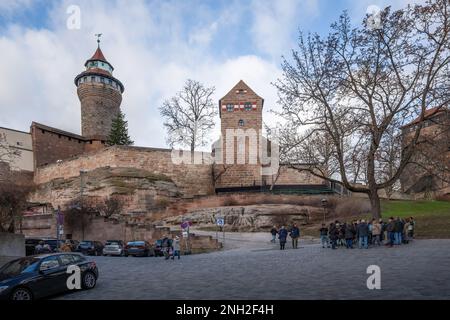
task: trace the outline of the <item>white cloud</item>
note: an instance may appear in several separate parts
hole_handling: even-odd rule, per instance
[[[254,14],[254,20],[251,28],[254,44],[261,50],[273,58],[277,59],[289,49],[287,48],[292,48],[292,34],[296,35],[300,23],[315,17],[318,13],[318,0],[307,0],[303,1],[293,0],[281,0],[277,1],[265,0],[253,0],[251,6],[251,10]]]
[[[270,83],[279,76],[279,61],[273,62],[254,55],[234,56],[227,58],[218,58],[207,49],[212,40],[220,35],[222,22],[235,23],[230,18],[231,10],[226,10],[219,16],[209,15],[206,23],[197,25],[193,32],[186,32],[181,16],[188,5],[171,2],[155,2],[150,6],[142,1],[93,2],[80,0],[81,16],[81,30],[70,30],[66,29],[67,7],[74,1],[65,1],[51,10],[49,29],[29,29],[14,25],[9,26],[0,37],[0,51],[3,55],[0,64],[0,125],[27,131],[32,120],[76,133],[80,132],[80,107],[73,78],[83,70],[84,62],[94,53],[96,46],[94,33],[103,32],[102,48],[106,58],[115,66],[114,75],[124,83],[125,87],[121,109],[127,114],[130,134],[138,146],[165,147],[165,133],[158,110],[163,101],[176,93],[187,78],[199,80],[208,86],[216,86],[216,101],[226,94],[241,78],[264,98],[266,111],[276,103],[276,90]],[[215,135],[220,131],[217,125]]]

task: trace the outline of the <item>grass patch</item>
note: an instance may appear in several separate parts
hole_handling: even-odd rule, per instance
[[[412,216],[416,218],[417,217],[430,216],[450,216],[450,202],[442,201],[424,200],[422,201],[382,201],[382,216],[387,218],[391,216],[397,217],[397,216],[405,218]]]
[[[413,216],[416,221],[416,231],[417,237],[424,238],[450,238],[450,202],[445,201],[427,200],[421,201],[382,201],[382,216],[386,219],[392,216],[406,218]]]

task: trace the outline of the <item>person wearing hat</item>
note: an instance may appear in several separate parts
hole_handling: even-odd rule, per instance
[[[175,237],[172,242],[173,251],[172,260],[174,260],[175,256],[178,256],[178,259],[180,259],[180,240],[179,236],[175,236]]]

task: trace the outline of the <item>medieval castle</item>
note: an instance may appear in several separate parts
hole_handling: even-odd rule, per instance
[[[10,147],[20,151],[20,155],[9,165],[15,172],[33,180],[36,189],[30,196],[30,201],[33,205],[31,215],[49,215],[45,223],[36,217],[20,226],[27,234],[40,234],[47,227],[46,235],[54,234],[51,213],[57,207],[65,208],[70,201],[81,194],[87,197],[98,198],[119,195],[126,201],[125,214],[132,216],[147,213],[163,202],[173,199],[193,198],[227,192],[264,191],[306,193],[312,194],[337,192],[323,180],[305,172],[300,172],[280,164],[276,172],[264,170],[269,164],[261,160],[261,135],[243,138],[244,153],[239,152],[238,143],[227,144],[227,140],[238,141],[238,137],[227,137],[227,129],[262,131],[262,112],[265,100],[258,95],[243,81],[239,81],[218,103],[220,113],[222,138],[213,143],[212,155],[221,154],[223,159],[233,159],[234,163],[178,163],[173,161],[172,150],[168,149],[128,146],[107,146],[106,141],[113,120],[119,112],[125,87],[113,74],[114,68],[98,47],[93,56],[84,63],[85,70],[74,78],[81,107],[81,135],[33,122],[29,133],[0,127],[0,133],[5,136]],[[197,152],[196,158],[211,158],[211,153]],[[402,181],[409,188],[415,189],[405,177]]]
[[[91,58],[84,63],[85,70],[74,78],[81,107],[81,135],[69,132],[32,121],[29,139],[24,132],[21,138],[27,142],[19,161],[24,163],[21,169],[34,171],[34,182],[39,185],[60,178],[79,176],[81,170],[89,171],[102,167],[134,167],[169,176],[182,191],[183,196],[190,197],[210,194],[216,191],[229,191],[235,188],[240,189],[258,190],[274,183],[274,174],[264,174],[264,165],[259,157],[252,162],[250,150],[254,147],[258,155],[261,141],[259,135],[254,138],[245,137],[245,155],[239,160],[238,140],[231,150],[225,146],[226,139],[216,141],[213,147],[213,153],[222,152],[223,159],[229,159],[231,153],[235,164],[227,165],[201,164],[174,164],[171,158],[171,150],[165,149],[134,147],[107,147],[106,142],[113,120],[119,112],[125,86],[113,74],[114,67],[108,62],[99,46]],[[241,80],[219,101],[222,137],[226,137],[226,129],[253,129],[257,133],[262,132],[262,112],[265,101]],[[319,179],[287,168],[281,168],[275,185],[280,189],[289,186],[296,188],[323,189],[323,182]],[[16,136],[21,134],[16,131]]]

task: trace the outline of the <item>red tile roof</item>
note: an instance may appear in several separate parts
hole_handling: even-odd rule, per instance
[[[99,60],[107,62],[107,61],[102,52],[100,48],[101,47],[98,47],[94,54],[89,60]]]

